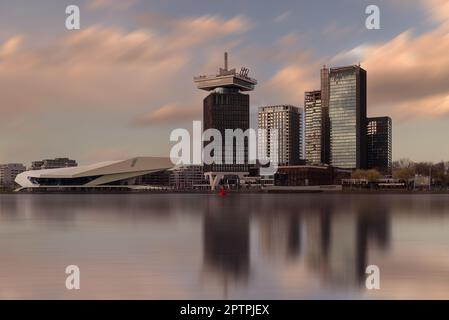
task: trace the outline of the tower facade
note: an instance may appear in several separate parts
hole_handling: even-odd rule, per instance
[[[346,66],[348,67],[331,68],[329,74],[329,116],[330,138],[330,164],[336,167],[351,169],[367,169],[367,163],[366,124],[366,103],[367,99],[366,90],[366,71],[359,66]]]

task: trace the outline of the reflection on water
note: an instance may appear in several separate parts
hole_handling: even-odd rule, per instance
[[[222,198],[215,195],[150,195],[146,194],[96,195],[21,195],[0,195],[0,298],[68,298],[209,299],[232,298],[239,299],[394,298],[449,298],[449,195],[372,195],[232,194]],[[81,291],[65,290],[65,265],[76,264],[81,268]],[[379,266],[381,273],[381,290],[365,290],[365,268],[371,264]]]

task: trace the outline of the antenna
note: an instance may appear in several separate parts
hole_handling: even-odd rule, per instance
[[[228,71],[228,54],[226,51],[224,54],[224,70],[227,71]]]

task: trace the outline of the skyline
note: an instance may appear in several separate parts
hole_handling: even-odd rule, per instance
[[[71,1],[81,7],[81,31],[68,31],[64,29],[65,5],[52,1],[43,1],[39,5],[22,2],[0,4],[0,109],[0,162],[30,162],[37,159],[65,156],[79,160],[80,164],[145,155],[166,156],[170,150],[169,133],[175,128],[190,128],[192,120],[201,120],[203,93],[197,91],[190,81],[195,74],[214,73],[221,63],[223,51],[230,51],[230,65],[239,68],[244,65],[259,82],[259,86],[251,96],[251,126],[257,126],[257,107],[273,104],[291,104],[304,108],[304,92],[319,89],[319,69],[325,64],[331,67],[360,63],[368,73],[368,117],[387,115],[393,119],[393,159],[406,158],[417,161],[449,160],[449,144],[444,134],[449,123],[449,86],[443,82],[449,78],[449,22],[449,6],[441,0],[414,1],[414,6],[407,5],[411,1],[377,1],[381,11],[381,30],[365,30],[364,25],[366,1],[346,0],[344,8],[321,1],[314,3],[294,3],[290,1],[261,5],[261,10],[253,10],[254,1],[244,1],[240,4],[207,4],[203,1],[186,1],[181,4],[132,1]]]

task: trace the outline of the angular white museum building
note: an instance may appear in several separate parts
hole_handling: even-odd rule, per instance
[[[170,158],[160,157],[138,157],[125,160],[103,162],[91,165],[55,169],[33,170],[24,172],[17,175],[15,181],[20,187],[15,191],[62,191],[67,190],[71,191],[120,190],[132,190],[147,189],[151,187],[142,183],[142,179],[149,175],[164,171],[174,166]]]

